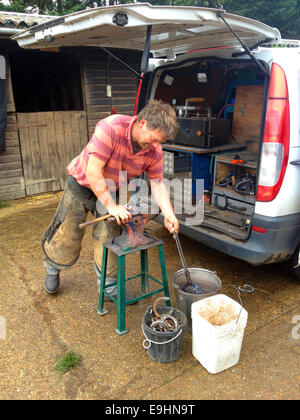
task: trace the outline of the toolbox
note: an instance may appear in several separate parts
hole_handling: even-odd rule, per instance
[[[197,147],[206,148],[215,147],[229,142],[230,119],[220,119],[208,117],[201,118],[195,117],[188,118],[177,118],[179,130],[174,140],[174,143]]]

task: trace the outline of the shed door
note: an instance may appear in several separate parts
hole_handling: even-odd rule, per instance
[[[52,112],[22,113],[17,113],[17,117],[23,165],[25,187],[26,195],[57,191],[64,188],[67,176],[66,167],[71,160],[78,155],[88,142],[86,115],[85,111],[56,111]]]

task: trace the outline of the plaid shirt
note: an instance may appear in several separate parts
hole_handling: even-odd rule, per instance
[[[86,187],[90,188],[86,175],[86,170],[89,159],[89,154],[95,156],[105,163],[103,171],[104,178],[112,180],[115,184],[116,189],[125,184],[126,180],[139,176],[145,171],[149,178],[160,180],[163,178],[163,155],[161,146],[151,147],[146,150],[142,150],[135,154],[132,146],[131,135],[132,127],[137,118],[124,115],[114,114],[102,120],[96,125],[94,133],[86,147],[82,151],[80,155],[73,159],[67,167],[68,173],[77,179],[78,183]],[[120,177],[120,172],[127,171],[127,179],[124,175]],[[109,190],[113,189],[108,185]]]

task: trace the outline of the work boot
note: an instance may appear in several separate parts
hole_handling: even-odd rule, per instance
[[[60,280],[59,273],[57,274],[49,274],[49,272],[46,276],[44,283],[44,287],[47,293],[52,294],[56,293],[59,289],[60,285]]]

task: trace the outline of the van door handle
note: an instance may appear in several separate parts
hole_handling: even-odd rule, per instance
[[[292,165],[300,165],[300,160],[298,160],[290,162]]]

